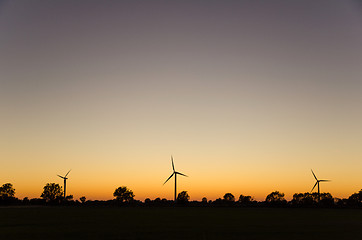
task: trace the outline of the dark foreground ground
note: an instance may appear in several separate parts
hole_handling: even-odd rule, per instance
[[[362,209],[295,209],[261,208],[181,208],[153,208],[139,207],[133,208],[117,207],[11,207],[9,208],[0,208],[0,239],[117,239],[279,239],[362,239]]]

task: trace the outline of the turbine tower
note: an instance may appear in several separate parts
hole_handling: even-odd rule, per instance
[[[320,187],[319,183],[322,182],[328,182],[331,180],[319,180],[314,173],[312,169],[311,170],[313,175],[316,180],[316,182],[311,191],[311,193],[318,184],[318,201],[320,201]]]
[[[174,162],[173,163],[173,158],[171,155],[171,157],[173,172],[169,178],[164,182],[164,184],[170,179],[174,176],[175,180],[175,184],[174,197],[174,201],[176,204],[177,194],[177,175],[181,175],[187,177],[188,177],[188,176],[179,172],[175,171]]]
[[[56,176],[60,176],[59,177],[64,179],[64,200],[66,197],[66,180],[68,179],[67,176],[71,170],[70,169],[64,177],[59,175]]]

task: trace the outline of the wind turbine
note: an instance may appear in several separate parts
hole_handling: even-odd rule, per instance
[[[316,180],[316,182],[311,191],[312,192],[316,186],[317,184],[318,186],[318,201],[320,201],[320,187],[319,183],[322,182],[328,182],[331,180],[319,180],[314,173],[312,169],[311,170],[313,175]]]
[[[64,179],[64,200],[66,197],[66,180],[68,179],[67,176],[71,170],[70,169],[64,177],[59,175],[56,176],[60,176],[59,177]]]
[[[175,171],[174,162],[173,163],[173,158],[171,155],[171,157],[173,172],[169,178],[164,182],[164,184],[170,179],[174,176],[175,180],[175,184],[174,199],[175,204],[176,203],[177,195],[176,197],[177,193],[177,175],[181,175],[187,177],[188,177],[188,176],[179,172]]]

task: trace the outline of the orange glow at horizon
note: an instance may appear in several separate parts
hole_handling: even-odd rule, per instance
[[[192,167],[192,161],[186,161],[176,158],[175,163],[176,170],[186,174],[191,177],[178,177],[178,193],[184,190],[189,192],[191,200],[201,200],[204,196],[209,200],[214,200],[218,198],[222,198],[225,193],[231,192],[237,200],[240,194],[252,196],[256,200],[261,201],[265,200],[266,195],[274,191],[284,192],[287,200],[291,200],[294,193],[310,191],[315,182],[310,170],[306,168],[301,171],[291,170],[290,166],[282,166],[275,162],[275,170],[270,172],[269,168],[258,168],[250,163],[237,168],[231,166],[227,173],[216,170],[221,168],[218,163],[210,168],[201,166],[208,161],[203,161],[201,165]],[[101,166],[88,172],[82,172],[78,168],[73,168],[68,176],[67,187],[67,195],[73,195],[75,200],[85,195],[88,200],[108,200],[113,199],[113,191],[120,186],[126,186],[135,192],[135,199],[143,201],[147,198],[154,199],[158,197],[172,200],[174,192],[174,180],[170,179],[164,186],[163,183],[172,172],[171,162],[167,158],[162,161],[154,161],[161,168],[147,171],[147,166],[135,166],[124,171],[120,168],[106,169]],[[55,175],[59,173],[52,170],[53,174],[41,177],[42,173],[36,170],[26,169],[22,173],[35,171],[34,176],[28,179],[19,177],[7,180],[13,184],[16,190],[16,197],[21,198],[27,197],[32,198],[40,198],[43,186],[48,182],[54,182],[63,186],[63,180]],[[333,181],[326,183],[321,183],[321,192],[330,192],[336,198],[346,198],[352,194],[359,191],[360,186],[356,177],[353,184],[343,178],[344,172],[333,171],[329,172],[314,168],[317,177]],[[358,170],[352,170],[350,174],[358,174]],[[143,172],[137,175],[137,168]]]

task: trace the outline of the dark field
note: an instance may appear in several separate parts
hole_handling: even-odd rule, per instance
[[[99,207],[13,207],[8,208],[0,208],[0,239],[111,239],[280,239],[362,239],[362,209],[289,209],[267,208],[181,208],[149,208],[137,207],[133,208]]]

